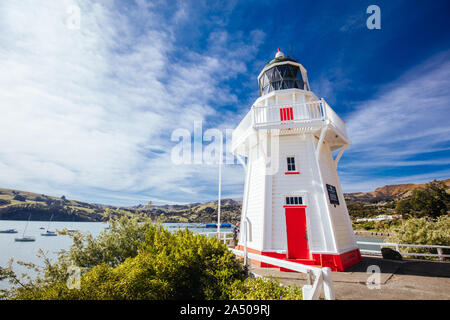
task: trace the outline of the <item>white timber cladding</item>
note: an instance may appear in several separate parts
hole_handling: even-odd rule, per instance
[[[248,229],[249,228],[248,246],[256,250],[262,251],[264,232],[264,214],[265,192],[265,158],[263,153],[260,149],[260,143],[251,146],[248,161],[248,168],[249,172],[248,179],[249,183],[247,188],[246,215],[249,221]],[[241,226],[244,226],[243,221]]]
[[[278,135],[273,129],[268,141],[265,134],[257,140],[250,149],[249,157],[247,166],[248,174],[246,181],[243,206],[249,221],[249,237],[248,246],[259,251],[287,251],[286,225],[284,204],[286,196],[302,196],[304,203],[307,207],[306,212],[309,250],[313,253],[338,253],[355,248],[355,241],[342,190],[338,178],[331,151],[325,141],[322,147],[317,161],[315,155],[318,139],[311,134]],[[335,206],[329,203],[328,195],[325,187],[326,183],[335,186],[337,190],[340,204]],[[287,156],[295,156],[296,170],[301,174],[287,175]],[[268,157],[272,158],[272,163],[276,167],[273,173],[269,172],[266,163]],[[271,148],[271,141],[279,141]],[[271,150],[277,145],[277,150]],[[273,158],[278,156],[278,162]],[[245,226],[242,220],[241,225]]]
[[[264,232],[265,234],[262,245],[262,251],[268,248],[272,248],[272,199],[273,201],[272,192],[272,172],[279,170],[279,163],[273,159],[272,155],[273,153],[278,154],[278,140],[273,138],[270,130],[265,131],[266,160],[265,177],[265,198],[264,221]]]
[[[313,253],[336,253],[340,250],[350,248],[354,242],[353,235],[347,212],[338,180],[330,150],[325,143],[321,150],[318,163],[315,154],[315,150],[318,139],[310,134],[277,135],[274,129],[268,141],[264,135],[251,147],[247,166],[248,174],[245,188],[248,195],[244,194],[244,209],[249,220],[249,233],[248,246],[259,251],[287,251],[287,242],[285,212],[285,196],[301,196],[307,208],[306,213],[309,250]],[[326,183],[336,186],[341,204],[335,207],[329,204],[328,197],[324,187]],[[300,174],[286,175],[287,167],[286,156],[295,156],[296,169]],[[277,167],[271,175],[266,165],[266,156],[272,157],[278,157]],[[279,142],[271,147],[270,140]],[[278,150],[271,150],[277,146]],[[239,241],[243,245],[243,238]],[[240,225],[244,226],[243,220]]]
[[[332,239],[329,235],[330,229],[323,229],[328,225],[325,220],[328,214],[327,206],[324,202],[323,191],[320,180],[315,169],[317,166],[314,150],[314,143],[312,135],[298,134],[294,135],[283,135],[279,136],[279,154],[280,170],[272,176],[272,212],[270,213],[272,217],[272,231],[271,240],[272,248],[264,248],[265,251],[287,250],[287,242],[285,212],[284,204],[286,196],[302,196],[303,202],[307,207],[306,214],[309,250],[313,252],[335,252]],[[296,162],[296,169],[301,174],[290,175],[286,175],[287,167],[287,163],[286,158],[288,155],[295,156]]]
[[[339,181],[337,173],[337,169],[333,160],[331,151],[327,143],[325,142],[321,149],[319,157],[319,164],[324,185],[325,184],[333,185],[336,189],[339,201],[339,205],[330,203],[329,199],[327,198],[328,209],[330,213],[330,217],[333,227],[337,250],[338,252],[347,251],[356,248],[354,235],[344,197]]]

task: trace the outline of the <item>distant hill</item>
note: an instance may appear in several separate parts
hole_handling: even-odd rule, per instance
[[[184,222],[207,223],[213,223],[217,221],[217,200],[204,203],[196,203],[180,205],[152,205],[149,209],[145,208],[141,209],[155,219],[163,220],[166,222]],[[223,222],[237,224],[240,220],[242,201],[238,201],[231,199],[221,199],[221,219]]]
[[[217,221],[217,200],[204,203],[197,203],[170,205],[141,205],[130,207],[121,207],[89,203],[58,197],[23,191],[0,188],[0,220],[27,220],[30,215],[32,220],[48,221],[53,213],[53,221],[105,221],[112,216],[118,216],[128,213],[134,214],[138,213],[148,215],[153,221],[174,222],[213,223]],[[424,186],[424,184],[399,184],[380,187],[370,192],[344,193],[345,198],[349,205],[361,203],[376,203],[402,199],[409,196],[414,189]],[[242,202],[231,199],[221,199],[221,221],[228,223],[238,223],[240,218]],[[450,179],[446,179],[445,184],[450,187]]]
[[[107,221],[109,216],[118,216],[129,213],[134,214],[140,213],[151,217],[154,221],[169,222],[186,222],[211,223],[217,221],[217,201],[213,201],[205,203],[196,203],[176,205],[152,205],[150,208],[145,205],[140,205],[132,207],[121,207],[99,204],[93,204],[75,200],[66,199],[64,196],[58,197],[24,191],[0,188],[0,220],[27,220],[31,216],[31,220],[38,221],[48,221],[53,214],[53,221]],[[241,210],[241,202],[230,199],[223,199],[221,202],[221,215],[222,221],[229,223],[238,223]]]
[[[24,191],[0,188],[0,220],[27,220],[31,216],[31,220],[38,221],[48,221],[53,214],[53,221],[106,221],[109,215],[115,215],[114,211],[98,205],[79,201],[66,199],[65,196],[58,197]]]
[[[385,201],[394,200],[398,200],[403,199],[411,195],[413,190],[422,187],[426,184],[399,184],[397,185],[388,185],[377,188],[373,191],[368,192],[364,192],[346,193],[344,195],[346,200],[349,201],[369,202],[371,203]],[[450,185],[450,178],[443,181],[449,187]]]

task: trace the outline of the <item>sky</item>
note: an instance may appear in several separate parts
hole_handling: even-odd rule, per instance
[[[0,187],[29,191],[97,203],[128,206],[151,201],[155,204],[201,202],[217,199],[218,188],[218,163],[205,160],[219,131],[230,140],[230,133],[239,123],[258,96],[257,75],[279,48],[287,55],[298,60],[307,70],[311,89],[319,98],[324,98],[346,123],[352,144],[340,159],[338,172],[344,192],[369,191],[386,184],[421,183],[436,179],[450,178],[450,36],[450,1],[360,1],[260,1],[214,1],[104,0],[100,1],[70,0],[0,1]],[[222,197],[242,199],[245,169],[227,152],[222,175]],[[191,163],[176,163],[173,159],[181,135],[191,137]],[[380,7],[381,29],[369,29],[365,22],[371,15],[365,11],[370,4]],[[193,146],[203,141],[203,158],[197,161],[202,153]]]

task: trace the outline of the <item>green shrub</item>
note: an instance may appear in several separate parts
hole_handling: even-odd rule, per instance
[[[365,222],[360,222],[354,223],[355,230],[356,229],[363,229],[369,231],[375,231],[376,222],[374,221],[363,221]]]
[[[15,200],[23,202],[27,200],[28,199],[24,196],[17,194],[13,197],[13,200]]]
[[[441,216],[434,220],[425,217],[419,218],[411,218],[403,221],[401,225],[392,227],[391,231],[392,235],[385,241],[403,244],[439,245],[450,246],[450,216]],[[428,253],[437,253],[436,249],[418,248],[408,248],[402,247],[401,251],[405,252]]]
[[[302,300],[302,295],[301,288],[294,285],[293,287],[281,285],[277,280],[260,278],[249,278],[244,281],[236,281],[231,287],[230,299],[237,300]]]
[[[86,299],[92,300],[113,299],[254,299],[261,297],[279,299],[299,299],[301,295],[298,288],[283,287],[275,281],[255,280],[248,279],[247,270],[229,249],[217,239],[195,234],[186,229],[172,233],[166,230],[160,225],[154,225],[147,220],[139,224],[136,218],[123,217],[119,220],[112,222],[111,229],[103,232],[96,238],[78,233],[72,235],[74,242],[70,250],[60,252],[58,259],[54,264],[44,257],[45,267],[38,278],[27,283],[20,281],[11,269],[0,269],[0,278],[8,278],[19,285],[6,292],[4,298],[13,299]],[[69,289],[66,284],[68,278],[67,269],[74,264],[83,269],[80,289]]]
[[[5,205],[7,205],[11,203],[11,201],[9,200],[4,199],[0,199],[0,206]]]

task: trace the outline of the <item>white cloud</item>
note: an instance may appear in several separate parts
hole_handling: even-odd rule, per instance
[[[384,92],[382,91],[371,100],[364,103],[347,119],[347,126],[355,144],[364,144],[373,143],[378,146],[387,142],[420,138],[427,135],[439,138],[440,134],[449,131],[448,123],[442,117],[449,114],[447,103],[450,93],[450,51],[433,58],[421,66],[409,72]]]
[[[236,102],[237,98],[225,87],[221,87],[222,80],[231,78],[244,71],[240,58],[226,47],[231,44],[245,43],[245,38],[224,40],[220,43],[222,55],[218,53],[215,46],[210,45],[205,52],[183,52],[184,56],[175,60],[170,58],[176,51],[176,38],[171,28],[163,23],[164,18],[147,2],[137,0],[138,7],[123,13],[110,1],[95,3],[88,1],[43,1],[39,3],[30,0],[18,2],[9,1],[0,3],[0,71],[0,150],[0,184],[5,187],[55,194],[64,193],[70,197],[91,201],[106,199],[123,203],[124,199],[148,198],[172,200],[184,197],[184,193],[199,194],[204,188],[192,188],[192,183],[211,183],[208,168],[172,166],[170,160],[170,133],[176,128],[191,128],[194,120],[203,120],[216,113],[211,103],[220,105]],[[67,8],[75,4],[81,8],[80,30],[67,28]],[[175,17],[179,23],[186,12],[181,5]],[[256,45],[249,45],[242,50],[244,55],[255,49]]]
[[[448,171],[441,172],[443,166],[450,164],[447,154],[438,157],[430,153],[448,151],[450,129],[448,121],[450,114],[448,103],[450,99],[450,52],[444,52],[431,58],[419,66],[409,71],[396,81],[384,87],[370,100],[365,102],[358,106],[356,111],[348,115],[346,121],[349,134],[353,144],[345,154],[340,163],[342,170],[344,190],[354,190],[359,187],[366,191],[376,183],[382,185],[400,181],[405,182],[424,182],[422,178],[431,179],[448,177]],[[411,167],[414,166],[428,166],[427,171],[412,173],[403,172],[400,177],[393,173],[401,167]],[[429,166],[436,166],[430,170]]]

